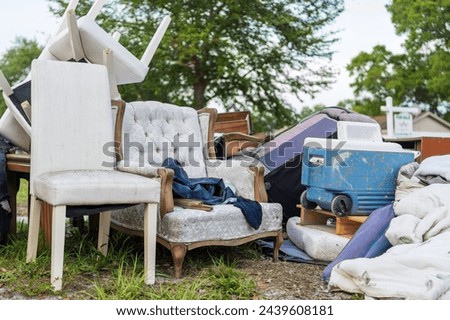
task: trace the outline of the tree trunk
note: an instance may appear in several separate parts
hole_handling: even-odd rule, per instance
[[[198,83],[195,83],[194,86],[194,100],[193,104],[194,108],[199,109],[206,107],[206,100],[205,95],[206,87],[206,83],[202,82]]]
[[[196,81],[193,86],[194,91],[194,95],[193,108],[200,109],[206,107],[206,99],[205,95],[207,84],[205,78],[205,74],[203,68],[202,60],[198,58],[195,54],[192,59]]]

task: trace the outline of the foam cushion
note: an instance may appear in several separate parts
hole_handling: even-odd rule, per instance
[[[286,227],[286,231],[289,239],[297,246],[304,251],[311,257],[316,260],[327,261],[331,261],[335,259],[349,241],[349,239],[329,232],[320,227],[327,228],[326,226],[304,226],[300,225],[300,217],[293,217],[288,220]]]

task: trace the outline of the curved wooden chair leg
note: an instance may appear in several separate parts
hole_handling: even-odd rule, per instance
[[[273,254],[273,259],[274,261],[278,261],[279,259],[279,250],[282,244],[284,239],[283,240],[283,235],[282,231],[280,231],[275,238],[275,242]]]
[[[173,260],[174,266],[174,277],[176,278],[180,278],[182,269],[183,262],[187,252],[187,246],[183,244],[176,244],[171,246],[171,252]]]

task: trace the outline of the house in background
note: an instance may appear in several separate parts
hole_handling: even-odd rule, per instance
[[[419,162],[430,156],[450,154],[450,123],[442,119],[433,113],[429,112],[425,112],[418,115],[413,118],[413,133],[409,136],[387,138],[387,124],[386,115],[382,115],[373,117],[380,125],[382,132],[385,141],[400,143],[404,148],[416,150],[421,152],[421,156],[416,160]]]
[[[444,120],[435,114],[429,111],[420,114],[413,118],[413,136],[417,137],[420,136],[434,136],[450,137],[450,123]],[[387,134],[387,128],[386,115],[373,116],[373,119],[377,121],[381,127],[383,136]]]

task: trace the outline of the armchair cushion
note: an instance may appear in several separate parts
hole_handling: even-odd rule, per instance
[[[246,161],[234,160],[217,160],[213,161],[208,161],[206,169],[208,177],[214,177],[223,179],[224,181],[228,181],[235,186],[236,190],[236,195],[252,200],[255,200],[255,192],[254,188],[255,182],[255,178],[254,173],[249,167],[251,163]]]
[[[162,218],[158,217],[158,235],[167,241],[175,243],[190,243],[204,241],[217,241],[237,239],[246,237],[270,231],[279,231],[280,229],[283,214],[281,205],[276,203],[261,203],[263,213],[261,225],[257,230],[253,229],[247,222],[240,209],[231,205],[215,205],[211,211],[198,210],[175,207],[174,211],[166,214]],[[120,212],[112,212],[112,220],[116,224],[127,229],[142,232],[143,220],[143,206],[139,205],[120,210]]]
[[[45,199],[50,205],[91,205],[141,203],[159,202],[160,194],[160,185],[159,181],[133,174],[115,171],[116,170],[79,170],[77,171],[62,171],[43,174],[35,178],[34,185],[34,191],[36,196],[41,199]]]

